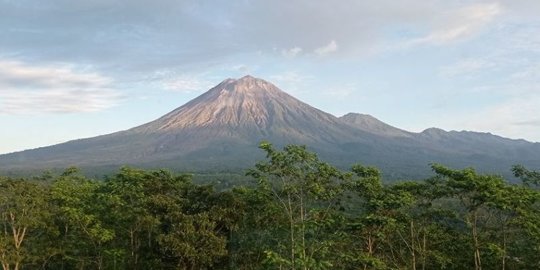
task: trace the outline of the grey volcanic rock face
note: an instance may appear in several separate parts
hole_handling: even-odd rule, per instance
[[[511,165],[520,163],[533,168],[540,165],[540,144],[508,139],[485,133],[445,131],[433,128],[420,133],[413,133],[390,126],[369,115],[351,113],[339,118],[312,107],[294,98],[266,81],[248,76],[238,79],[227,79],[200,96],[154,121],[128,130],[92,138],[72,141],[52,146],[9,154],[0,156],[0,173],[32,169],[64,168],[73,165],[85,168],[113,168],[123,165],[162,167],[180,170],[201,171],[236,170],[250,167],[258,160],[264,158],[257,146],[261,140],[267,140],[279,146],[289,143],[306,144],[310,149],[319,153],[322,158],[344,168],[356,162],[379,166],[390,178],[421,177],[429,174],[429,163],[438,162],[457,167],[474,166],[482,170],[503,173],[508,172]]]

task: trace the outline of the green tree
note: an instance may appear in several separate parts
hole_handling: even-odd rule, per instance
[[[39,237],[48,226],[51,216],[47,199],[47,188],[39,184],[22,179],[0,178],[0,220],[1,224],[0,243],[0,261],[4,270],[8,270],[12,269],[17,270],[23,268],[23,264],[32,264],[40,260],[46,260],[33,250],[41,243]],[[44,249],[41,254],[47,254]]]
[[[407,192],[413,199],[412,203],[401,209],[402,213],[398,233],[399,237],[405,245],[406,249],[410,255],[409,262],[410,260],[409,268],[414,269],[459,269],[465,267],[461,261],[461,256],[457,256],[463,248],[463,244],[457,244],[463,242],[460,238],[461,232],[454,230],[454,224],[459,223],[455,209],[444,199],[449,196],[448,189],[439,182],[433,179],[428,179],[424,181],[405,181],[392,186],[391,188],[395,190],[401,190]]]
[[[529,186],[540,187],[540,172],[526,169],[524,166],[520,165],[516,165],[512,167],[512,171],[516,177],[520,178],[522,181],[524,185]]]
[[[279,241],[277,249],[267,250],[267,261],[272,264],[291,269],[317,269],[330,268],[332,259],[328,255],[332,241],[324,236],[325,227],[332,223],[332,213],[342,191],[341,180],[345,177],[340,171],[330,165],[319,160],[316,154],[307,151],[305,146],[288,145],[284,147],[282,151],[275,150],[269,142],[262,142],[259,147],[265,151],[268,160],[259,163],[247,174],[257,179],[260,192],[272,198],[286,220],[287,224],[284,228],[287,241]]]
[[[112,244],[117,252],[111,252],[113,263],[118,264],[131,269],[145,269],[152,266],[154,256],[152,246],[156,245],[155,241],[158,233],[160,222],[159,217],[154,213],[159,209],[153,209],[151,204],[162,191],[160,187],[169,184],[171,176],[168,172],[163,171],[155,172],[148,172],[143,170],[124,167],[115,175],[107,179],[100,191],[106,204],[107,213],[104,213],[104,221],[113,228],[116,234],[116,239]],[[174,188],[169,191],[174,193]]]
[[[404,189],[393,188],[392,186],[383,185],[380,171],[373,167],[367,167],[360,165],[354,165],[351,170],[355,175],[351,183],[350,189],[357,198],[359,209],[353,211],[357,214],[350,217],[350,234],[360,245],[355,249],[356,255],[353,262],[364,267],[362,269],[386,269],[392,266],[399,267],[405,264],[405,257],[411,258],[411,267],[416,266],[416,250],[414,246],[414,242],[410,241],[407,230],[414,230],[414,223],[407,219],[407,212],[415,200],[411,193]],[[404,243],[409,251],[406,256],[400,249],[400,243]]]
[[[286,225],[288,221],[279,205],[275,203],[273,195],[265,191],[259,189],[247,187],[238,187],[233,190],[234,196],[238,199],[235,209],[241,216],[238,222],[238,227],[229,238],[230,258],[230,269],[253,269],[255,265],[263,265],[266,258],[265,251],[271,250],[275,249],[285,236],[284,233],[288,228]]]
[[[498,268],[505,269],[509,266],[508,258],[519,258],[522,254],[515,253],[510,256],[509,252],[513,250],[511,239],[517,240],[527,227],[532,236],[537,227],[535,223],[539,222],[537,209],[538,193],[527,186],[519,186],[510,184],[501,177],[496,175],[487,175],[477,174],[473,169],[453,170],[440,165],[433,165],[434,170],[442,182],[449,190],[449,195],[459,200],[464,208],[464,220],[470,231],[473,249],[475,269],[481,269],[485,265],[489,268]],[[519,265],[514,263],[515,268]]]
[[[51,199],[57,209],[58,214],[55,218],[60,234],[58,241],[60,246],[58,252],[61,257],[57,267],[62,268],[76,268],[83,269],[88,268],[103,269],[107,243],[113,240],[115,236],[115,231],[104,223],[103,216],[106,211],[104,197],[99,193],[99,189],[103,186],[100,182],[90,180],[81,175],[78,169],[74,168],[69,168],[53,181],[51,189]]]
[[[118,238],[114,241],[115,250],[125,251],[125,267],[131,269],[167,268],[186,269],[206,269],[217,264],[227,254],[226,243],[227,231],[234,226],[234,216],[228,215],[233,211],[220,206],[219,196],[211,186],[199,186],[192,184],[190,176],[186,175],[175,175],[165,170],[148,171],[123,167],[120,172],[106,181],[103,192],[107,197],[107,203],[108,213],[105,218],[115,229]]]

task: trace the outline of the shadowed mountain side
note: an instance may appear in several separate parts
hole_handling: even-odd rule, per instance
[[[188,171],[207,171],[238,170],[250,167],[265,156],[256,147],[262,139],[280,146],[290,143],[308,145],[309,149],[318,153],[324,159],[344,169],[356,162],[378,166],[391,178],[422,177],[429,175],[429,163],[436,162],[456,167],[473,166],[485,171],[508,174],[511,165],[518,163],[535,168],[540,164],[540,144],[508,139],[486,133],[445,131],[432,128],[419,133],[408,132],[391,126],[369,115],[351,113],[339,118],[312,107],[287,94],[268,82],[247,76],[237,80],[228,79],[191,101],[156,120],[128,130],[92,138],[76,140],[52,146],[8,154],[0,156],[0,173],[32,169],[62,168],[73,165],[85,168],[113,168],[123,165],[133,165],[149,167],[166,167],[172,169]]]

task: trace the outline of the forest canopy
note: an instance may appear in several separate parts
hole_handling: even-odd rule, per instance
[[[385,184],[377,168],[356,164],[345,172],[323,161],[303,146],[289,145],[277,150],[269,143],[263,142],[260,146],[267,158],[246,172],[252,183],[225,190],[218,190],[212,185],[194,184],[190,175],[174,174],[166,170],[147,170],[125,167],[103,180],[90,179],[72,167],[57,175],[46,173],[38,177],[17,178],[0,176],[0,261],[4,270],[17,269],[481,269],[538,269],[540,245],[540,173],[518,165],[511,170],[522,182],[514,184],[497,175],[479,173],[471,168],[456,170],[437,164],[432,164],[433,176],[429,178]]]

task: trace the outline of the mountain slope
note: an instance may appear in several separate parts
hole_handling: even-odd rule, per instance
[[[429,174],[428,163],[437,162],[457,167],[474,166],[485,171],[507,173],[511,165],[518,163],[535,168],[540,164],[540,144],[508,139],[486,133],[445,131],[438,129],[429,129],[419,133],[408,132],[388,125],[369,115],[351,113],[339,118],[312,107],[285,93],[269,82],[249,76],[238,79],[227,79],[205,93],[158,119],[131,129],[97,137],[72,141],[52,146],[19,152],[0,156],[0,173],[19,170],[61,168],[73,165],[85,168],[112,168],[126,164],[139,166],[166,167],[179,170],[204,171],[235,170],[250,167],[264,156],[256,147],[261,140],[267,140],[279,146],[289,143],[306,144],[310,149],[319,153],[322,158],[344,168],[356,162],[379,166],[390,178],[421,177]]]
[[[318,151],[327,152],[334,151],[331,146],[337,142],[356,141],[363,136],[362,132],[343,123],[334,116],[314,108],[292,97],[266,81],[247,76],[237,80],[228,79],[191,101],[156,120],[132,129],[98,137],[72,141],[57,145],[0,156],[0,170],[6,168],[32,168],[62,167],[71,165],[82,166],[100,166],[126,164],[142,165],[147,164],[166,164],[184,169],[200,169],[212,163],[211,167],[225,168],[246,167],[252,165],[254,160],[263,158],[256,147],[261,140],[268,140],[278,144],[299,143],[315,146]]]
[[[340,120],[356,128],[378,135],[386,136],[391,137],[410,137],[413,135],[411,133],[397,128],[389,125],[368,114],[350,113],[342,116]]]
[[[191,101],[154,121],[130,130],[128,132],[149,134],[156,133],[184,133],[188,131],[204,133],[200,134],[207,138],[228,137],[251,139],[269,138],[290,141],[297,139],[315,143],[330,142],[337,140],[352,139],[350,130],[334,116],[312,107],[294,98],[266,81],[246,76],[238,80],[228,79]]]

